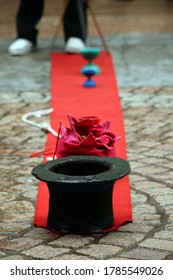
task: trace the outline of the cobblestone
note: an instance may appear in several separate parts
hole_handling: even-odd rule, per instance
[[[92,244],[87,247],[88,248],[82,249],[77,250],[77,252],[94,258],[97,259],[105,259],[109,258],[114,255],[118,253],[122,249],[119,247],[114,245],[112,246],[104,244]]]
[[[34,246],[36,247],[26,250],[22,251],[22,254],[27,255],[25,256],[31,257],[37,259],[49,259],[59,256],[57,255],[62,255],[69,252],[70,251],[69,249],[65,249],[60,247],[58,248],[54,248],[47,245],[40,245],[38,246]]]
[[[130,250],[132,251],[126,253],[122,253],[121,256],[127,259],[131,259],[148,260],[160,260],[165,258],[167,254],[166,253],[155,250],[151,250],[142,248],[136,248],[138,249]]]
[[[82,237],[79,235],[67,235],[65,236],[60,238],[56,240],[49,243],[50,245],[59,246],[70,247],[75,248],[84,247],[88,244],[94,240],[94,238],[90,237]]]
[[[33,247],[41,243],[42,241],[41,239],[37,239],[33,241],[33,239],[29,238],[28,238],[23,237],[19,239],[17,238],[15,239],[2,241],[0,245],[2,249],[5,249],[13,251],[20,251],[31,247],[32,245]]]
[[[41,46],[39,51],[23,58],[10,57],[6,52],[8,40],[4,40],[0,46],[1,64],[0,74],[1,78],[0,83],[1,151],[2,155],[1,166],[1,190],[0,205],[1,209],[0,234],[0,259],[8,260],[39,259],[62,260],[72,259],[76,260],[93,259],[138,259],[142,260],[165,259],[173,259],[173,209],[172,205],[173,197],[173,160],[172,143],[173,123],[172,119],[173,97],[173,84],[172,75],[173,63],[171,59],[173,41],[170,37],[164,40],[158,36],[157,40],[141,41],[128,41],[126,36],[124,40],[111,37],[109,41],[115,64],[124,118],[128,158],[132,170],[129,176],[130,180],[133,214],[133,223],[125,224],[115,231],[107,234],[93,234],[84,236],[78,234],[61,236],[47,229],[38,228],[33,225],[33,221],[38,183],[30,174],[32,168],[42,161],[42,157],[30,158],[31,153],[44,149],[47,134],[37,128],[24,124],[21,119],[25,113],[50,107],[49,51],[47,39],[41,41]],[[93,38],[94,44],[100,46],[98,38]],[[167,52],[161,52],[166,47]],[[49,117],[45,117],[48,122]]]
[[[163,250],[170,251],[172,252],[173,250],[173,241],[166,240],[162,240],[160,243],[160,239],[150,238],[148,239],[147,239],[141,243],[140,244],[141,247],[146,247],[150,248]]]
[[[138,242],[143,239],[145,235],[140,233],[136,233],[122,232],[116,232],[116,235],[115,233],[111,233],[107,235],[108,236],[102,238],[100,241],[101,244],[113,245],[120,246],[124,246],[128,247],[133,245],[137,242]]]

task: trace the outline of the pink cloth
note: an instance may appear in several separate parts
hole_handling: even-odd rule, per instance
[[[55,153],[57,157],[63,157],[73,155],[83,155],[112,156],[116,156],[114,145],[120,138],[114,135],[114,133],[109,130],[110,122],[108,121],[101,123],[99,118],[95,116],[83,117],[77,120],[69,114],[67,115],[69,122],[71,128],[67,128],[60,124],[60,133],[61,137],[58,141],[57,149],[56,149]]]

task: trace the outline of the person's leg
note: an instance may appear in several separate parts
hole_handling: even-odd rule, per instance
[[[20,3],[18,11],[16,16],[17,36],[19,38],[27,39],[33,43],[33,45],[36,45],[37,34],[38,32],[36,28],[36,25],[39,21],[43,13],[44,5],[44,0],[21,0]]]
[[[36,25],[40,19],[43,13],[44,5],[44,0],[20,0],[20,4],[16,17],[16,19],[17,39],[9,46],[8,51],[10,55],[16,55],[20,56],[29,54],[33,49],[33,48],[36,44],[37,38],[37,34],[38,32],[36,28]]]
[[[87,36],[87,4],[81,0],[69,0],[69,4],[65,13],[63,21],[63,25],[65,41],[67,41],[70,37],[74,37],[82,39],[82,41],[86,42],[85,41]]]

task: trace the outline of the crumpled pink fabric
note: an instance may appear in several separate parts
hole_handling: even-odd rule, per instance
[[[114,145],[121,137],[119,136],[115,136],[114,133],[109,130],[110,121],[106,121],[100,124],[100,119],[96,116],[89,116],[83,117],[77,120],[69,114],[67,116],[70,124],[70,128],[64,127],[62,123],[60,125],[60,130],[61,138],[59,138],[57,147],[55,153],[56,157],[63,157],[73,155],[84,155],[107,156],[116,156]]]

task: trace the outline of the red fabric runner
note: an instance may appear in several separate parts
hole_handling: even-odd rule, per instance
[[[95,59],[94,63],[98,65],[101,69],[101,74],[93,77],[97,85],[95,88],[86,88],[82,86],[83,82],[87,79],[80,72],[81,68],[88,62],[78,54],[71,54],[51,53],[51,106],[54,110],[51,116],[51,125],[57,132],[59,127],[60,120],[64,124],[62,125],[69,127],[67,116],[67,112],[76,118],[84,116],[100,116],[101,121],[111,120],[110,130],[117,136],[122,136],[122,138],[115,144],[116,156],[127,160],[126,152],[126,148],[122,110],[115,75],[112,59],[111,55],[105,52],[101,52],[99,56]],[[128,176],[115,182],[113,196],[114,226],[106,231],[110,231],[117,228],[126,222],[132,222],[132,212],[130,194],[130,189]],[[49,196],[48,189],[46,183],[40,181],[39,187],[34,222],[35,225],[43,227],[47,227],[48,204]],[[48,134],[46,146],[45,150],[50,149],[54,152],[56,143],[56,138],[50,134]]]

